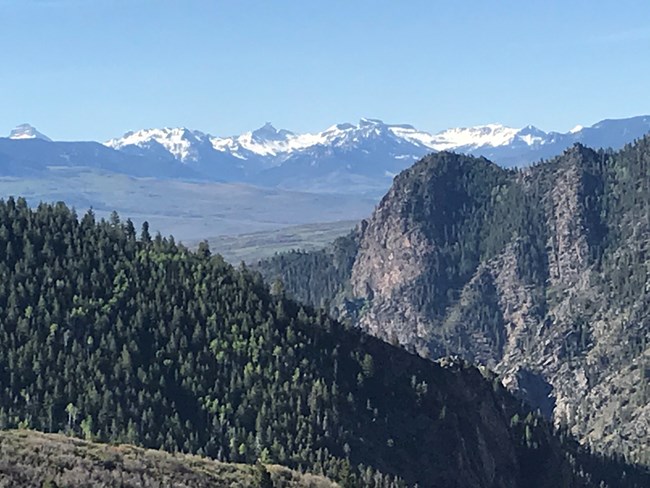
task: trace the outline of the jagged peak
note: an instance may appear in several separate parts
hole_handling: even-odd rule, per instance
[[[252,138],[259,141],[269,140],[273,141],[283,140],[294,134],[292,132],[285,129],[276,129],[271,122],[266,122],[263,126],[255,130],[250,133]]]
[[[185,127],[163,127],[161,128],[153,128],[133,130],[127,132],[120,138],[111,139],[110,141],[118,141],[131,138],[146,139],[163,138],[167,138],[175,136],[196,137],[204,136],[205,134],[201,131],[189,129]]]
[[[15,140],[38,139],[50,142],[53,141],[48,137],[29,124],[25,123],[17,126],[10,132],[9,138]]]
[[[544,131],[533,125],[529,124],[519,130],[519,134],[541,134],[539,135],[547,134]]]
[[[341,123],[330,126],[322,132],[324,133],[329,133],[339,131],[343,131],[352,130],[356,128],[357,127],[353,124],[349,123]]]
[[[362,117],[359,122],[359,127],[376,126],[384,126],[386,125],[383,121],[379,119],[369,118]]]

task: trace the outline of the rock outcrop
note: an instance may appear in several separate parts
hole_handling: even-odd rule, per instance
[[[401,174],[362,230],[350,281],[355,298],[366,302],[356,322],[375,335],[415,348],[422,354],[435,357],[452,352],[495,370],[506,384],[588,445],[604,452],[617,452],[636,462],[650,462],[647,440],[650,436],[648,346],[650,316],[645,289],[634,290],[622,284],[628,304],[612,288],[612,273],[637,274],[645,270],[621,268],[621,264],[646,268],[647,234],[638,227],[647,219],[647,167],[649,139],[616,153],[595,152],[578,145],[554,160],[517,173],[485,167],[485,161],[450,155],[432,155]],[[613,202],[620,202],[621,193],[636,175],[638,194],[618,216]],[[442,225],[452,205],[457,205],[456,220]],[[433,283],[446,289],[427,296],[426,287]],[[484,187],[471,186],[478,177],[484,181]]]

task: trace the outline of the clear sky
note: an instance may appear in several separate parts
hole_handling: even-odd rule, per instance
[[[166,126],[185,126],[225,136],[256,128],[267,122],[296,131],[318,131],[334,123],[373,117],[394,123],[410,123],[426,131],[496,122],[519,127],[531,123],[545,130],[567,130],[577,124],[589,125],[599,120],[650,113],[650,6],[649,0],[231,0],[0,0],[0,135],[26,121],[57,140],[108,139],[132,129]]]

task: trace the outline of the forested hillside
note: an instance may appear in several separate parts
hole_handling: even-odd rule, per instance
[[[329,306],[331,312],[392,343],[399,343],[431,359],[453,353],[499,372],[504,383],[560,425],[566,425],[581,442],[605,453],[615,453],[633,461],[650,464],[650,384],[650,300],[648,253],[650,229],[650,136],[617,151],[594,151],[578,144],[557,158],[524,170],[505,170],[484,159],[445,153],[430,155],[396,177],[393,186],[369,219],[362,223],[345,252],[350,267],[339,267],[341,252],[335,245],[325,252],[282,255],[260,263],[259,268],[270,282],[280,279],[288,293],[317,306]],[[342,281],[330,283],[333,268]]]
[[[352,295],[350,284],[351,271],[358,252],[358,241],[359,233],[355,231],[346,236],[337,238],[332,244],[323,249],[312,251],[294,250],[284,253],[279,253],[271,258],[260,261],[253,267],[266,278],[273,287],[288,287],[286,291],[299,302],[330,310],[334,315],[340,315],[342,309],[350,308],[349,300]]]
[[[0,203],[0,427],[62,432],[92,440],[130,443],[147,447],[198,454],[224,461],[276,463],[330,477],[345,486],[498,487],[615,486],[647,486],[647,472],[586,454],[563,435],[553,435],[544,420],[524,410],[491,376],[460,361],[431,362],[355,330],[349,330],[326,315],[285,298],[277,286],[272,295],[257,274],[230,266],[203,246],[192,253],[169,238],[151,237],[145,224],[138,238],[132,224],[113,215],[110,220],[97,222],[90,211],[80,219],[63,204],[43,205],[32,211],[21,198]]]

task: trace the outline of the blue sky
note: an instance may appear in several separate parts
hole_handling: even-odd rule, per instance
[[[588,125],[604,118],[616,118],[650,113],[650,4],[647,0],[587,1],[525,0],[393,0],[230,0],[0,0],[0,135],[27,121],[55,139],[107,139],[132,129],[165,126],[186,126],[218,135],[238,134],[269,122],[296,131],[318,131],[334,123],[373,117],[396,123],[409,123],[428,131],[494,122],[517,126],[532,123],[545,130],[567,130],[576,124]]]

